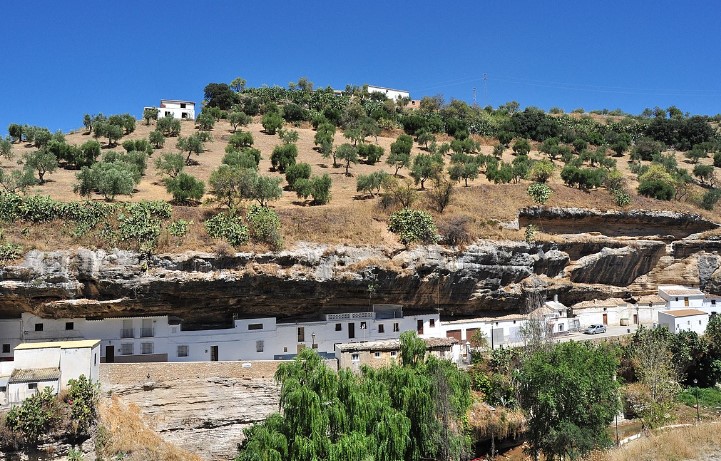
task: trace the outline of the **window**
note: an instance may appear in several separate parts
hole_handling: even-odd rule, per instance
[[[181,345],[177,346],[177,356],[180,357],[188,357],[189,353],[189,346],[187,345]]]
[[[354,362],[359,362],[359,354],[357,353],[353,353],[351,357],[353,363]]]
[[[335,326],[335,331],[342,331],[342,324],[340,323],[336,323]]]
[[[367,329],[367,322],[363,321],[360,324],[360,329]]]
[[[256,343],[256,352],[260,353],[263,352],[264,352],[264,341],[262,340],[257,340]]]
[[[151,319],[144,319],[142,320],[141,329],[141,337],[153,337],[154,335],[153,320]]]
[[[436,327],[435,326],[435,319],[430,319],[429,327],[432,328]]]
[[[8,344],[3,344],[2,347],[2,353],[10,353],[11,348],[10,346],[12,345]]]
[[[700,321],[699,319],[699,325],[703,324],[702,323],[701,319]]]
[[[248,330],[262,330],[263,328],[263,324],[257,323],[255,324],[249,324],[248,326]]]
[[[690,298],[686,297],[684,299],[684,305],[685,307],[689,307],[689,299]]]
[[[94,365],[97,365],[97,353],[95,353],[94,356]]]
[[[716,300],[714,299],[715,300],[711,300],[711,305],[714,306],[716,305]]]
[[[28,389],[37,390],[37,383],[28,383]]]
[[[399,322],[398,324],[397,322],[393,324],[393,332],[399,332]]]
[[[384,333],[384,326],[383,324],[379,324],[378,327],[378,333]]]
[[[300,342],[305,342],[304,327],[298,327],[297,330],[297,341]]]
[[[186,103],[180,103],[180,108],[184,108],[182,109],[186,108]]]
[[[132,355],[134,351],[134,344],[132,343],[122,343],[120,347],[120,354],[123,355]]]
[[[141,354],[153,354],[153,343],[148,343],[141,343]]]
[[[391,357],[397,357],[397,353],[399,352],[396,351],[391,351],[390,354]]]
[[[374,352],[374,356],[376,359],[381,358],[381,352]]]
[[[283,352],[286,353],[288,352],[288,350],[287,346],[283,348]]]
[[[7,391],[7,387],[5,386],[0,386],[0,393],[5,393]]]
[[[44,324],[42,323],[38,323],[34,325],[34,331],[38,332],[42,332],[44,329]]]
[[[65,325],[65,330],[74,330],[74,322],[66,322]]]

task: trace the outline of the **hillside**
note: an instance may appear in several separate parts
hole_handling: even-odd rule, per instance
[[[375,166],[362,163],[351,165],[351,176],[346,176],[343,168],[333,168],[331,159],[325,159],[314,149],[313,138],[315,133],[309,123],[305,122],[294,128],[299,133],[297,161],[310,163],[314,175],[327,173],[332,177],[331,201],[328,205],[312,206],[297,197],[293,191],[285,190],[281,199],[270,204],[281,216],[282,231],[286,246],[292,246],[296,241],[394,246],[398,240],[387,231],[387,217],[393,209],[382,209],[379,197],[371,198],[355,191],[357,175],[382,170],[392,174],[394,169],[385,163],[391,144],[402,131],[383,131],[377,139],[368,139],[384,148],[385,156]],[[516,220],[519,209],[534,204],[525,191],[531,181],[522,180],[517,184],[493,184],[481,173],[478,178],[469,181],[469,187],[464,187],[462,182],[455,184],[451,205],[440,215],[422,198],[427,192],[422,190],[416,206],[431,211],[440,227],[456,216],[468,217],[470,235],[474,238],[522,238],[522,234],[499,227],[496,223]],[[556,171],[549,181],[553,194],[547,206],[619,210],[604,187],[583,192],[565,185],[558,174],[564,163],[555,159]],[[618,170],[624,175],[632,200],[629,209],[664,210],[697,213],[711,220],[717,219],[717,212],[703,210],[691,201],[661,201],[641,196],[637,192],[638,180],[629,168],[629,152],[616,158]],[[205,144],[205,152],[193,158],[198,164],[186,167],[186,172],[206,182],[206,199],[212,198],[207,182],[212,171],[221,164],[232,129],[227,121],[219,120],[211,132],[213,139]],[[5,236],[25,243],[29,248],[50,249],[71,246],[77,243],[102,246],[102,242],[77,242],[60,232],[57,226],[41,226],[25,229],[21,236],[14,226],[5,226]],[[207,203],[197,207],[176,207],[175,216],[194,220],[194,232],[181,242],[174,242],[173,247],[158,247],[160,251],[189,249],[212,250],[214,242],[205,235],[201,223],[204,217],[218,208],[215,204]],[[148,163],[148,170],[131,197],[119,196],[118,200],[129,201],[152,200],[170,200],[154,162],[162,153],[175,151],[176,138],[167,138],[164,148],[156,150]],[[44,185],[32,187],[28,194],[42,194],[64,201],[81,199],[73,191],[77,170],[60,169],[47,175],[48,180]],[[253,134],[254,146],[263,153],[258,172],[264,175],[284,177],[271,169],[270,157],[273,148],[281,143],[278,136],[264,133],[258,116],[245,130]],[[35,148],[16,142],[13,146],[14,160],[3,159],[1,165],[6,172],[18,167],[17,160]],[[155,127],[139,121],[135,131],[120,140],[145,139]],[[81,144],[92,137],[82,129],[66,134],[68,144]],[[491,154],[497,140],[473,135],[480,144],[482,154]],[[680,167],[690,171],[693,167],[680,151],[670,150],[665,153],[674,155]],[[539,150],[539,143],[533,142],[530,159],[548,158]],[[197,130],[191,122],[183,122],[181,136],[188,136]],[[507,148],[501,159],[510,163],[514,158],[513,151]],[[346,141],[339,129],[334,137],[336,146]],[[124,151],[119,144],[111,149],[103,142],[103,151]],[[415,142],[411,153],[415,155],[425,152]],[[398,174],[408,178],[408,169],[402,168]],[[703,158],[700,163],[711,164],[712,158]],[[446,154],[446,168],[451,158]],[[98,194],[92,200],[103,200]],[[432,188],[429,180],[427,189]]]

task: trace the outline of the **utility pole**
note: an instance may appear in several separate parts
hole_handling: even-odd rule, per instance
[[[473,87],[473,106],[476,107],[477,107],[476,89],[476,87]]]
[[[484,73],[483,76],[484,96],[484,102],[487,106],[488,105],[487,86],[487,82],[488,76],[487,78],[487,73]]]

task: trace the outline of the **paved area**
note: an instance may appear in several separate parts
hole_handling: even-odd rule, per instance
[[[576,341],[589,340],[598,340],[612,338],[616,338],[636,333],[638,326],[636,325],[632,325],[628,326],[607,326],[607,330],[606,333],[592,334],[594,335],[585,334],[581,331],[577,332],[572,332],[557,338],[561,341],[568,341],[572,340]],[[648,325],[647,327],[652,327],[652,325]]]

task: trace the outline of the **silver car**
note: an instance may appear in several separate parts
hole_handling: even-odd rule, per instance
[[[605,333],[606,331],[606,326],[604,325],[597,324],[595,325],[591,325],[586,329],[584,333],[587,334],[594,334]]]

